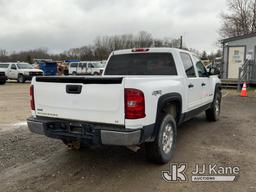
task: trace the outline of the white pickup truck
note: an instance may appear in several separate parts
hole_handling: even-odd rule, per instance
[[[0,70],[2,70],[4,71],[7,78],[7,79],[16,80],[20,83],[24,83],[25,81],[30,80],[35,76],[43,76],[43,71],[39,69],[34,69],[31,64],[20,62],[16,63],[0,63]]]
[[[29,128],[32,132],[63,140],[66,145],[78,144],[82,146],[95,144],[127,146],[145,145],[146,154],[149,159],[157,163],[167,163],[171,158],[176,144],[177,125],[206,110],[206,116],[209,121],[217,121],[220,113],[221,95],[221,88],[217,70],[213,68],[208,73],[200,60],[193,54],[183,50],[168,48],[155,48],[143,49],[134,49],[115,51],[109,57],[103,77],[39,77],[33,78],[30,90],[32,116],[27,121]]]

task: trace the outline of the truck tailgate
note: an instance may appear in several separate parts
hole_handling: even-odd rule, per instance
[[[50,117],[64,119],[76,120],[90,122],[115,124],[120,125],[124,125],[124,80],[120,77],[111,78],[107,77],[66,77],[37,77],[33,81],[35,102],[36,116]]]

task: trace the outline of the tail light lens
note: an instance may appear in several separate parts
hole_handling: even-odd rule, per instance
[[[132,52],[148,52],[150,50],[147,48],[136,48],[132,49]]]
[[[145,110],[145,101],[144,94],[142,91],[135,89],[125,89],[125,118],[128,119],[140,119],[146,117]]]
[[[35,110],[35,106],[34,95],[34,87],[32,84],[30,87],[30,102],[31,110]]]

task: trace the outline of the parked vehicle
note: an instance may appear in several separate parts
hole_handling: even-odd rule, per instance
[[[157,163],[166,163],[171,159],[175,146],[178,125],[205,110],[208,121],[215,121],[219,120],[221,101],[221,83],[213,69],[209,74],[200,60],[193,54],[183,50],[168,48],[151,48],[149,49],[134,49],[115,51],[110,55],[103,77],[38,77],[34,78],[30,89],[32,117],[27,120],[28,126],[32,132],[45,135],[52,138],[60,139],[69,146],[101,144],[106,145],[131,146],[145,144],[146,154],[149,159]]]
[[[57,75],[57,62],[51,61],[43,61],[43,60],[39,62],[39,69],[41,69],[44,73],[45,76],[53,76]]]
[[[82,61],[80,62],[70,62],[69,65],[69,74],[72,75],[100,75],[102,74],[104,70],[104,66],[99,62]]]
[[[26,80],[30,80],[35,76],[43,76],[43,71],[38,69],[34,69],[31,64],[25,63],[17,62],[19,63],[0,63],[0,69],[4,70],[7,77],[7,79],[16,80],[20,83],[24,83]]]
[[[6,83],[6,82],[7,76],[6,78],[5,71],[1,69],[0,70],[0,85],[2,85]],[[1,63],[0,65],[1,67]]]

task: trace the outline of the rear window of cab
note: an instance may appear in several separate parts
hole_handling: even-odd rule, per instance
[[[173,57],[171,53],[135,53],[137,54],[132,54],[114,55],[110,58],[105,71],[105,75],[177,75],[177,72],[175,64]]]

